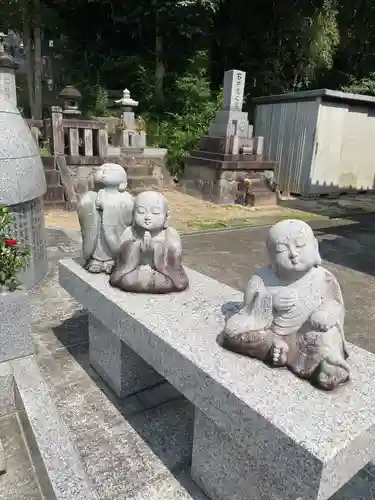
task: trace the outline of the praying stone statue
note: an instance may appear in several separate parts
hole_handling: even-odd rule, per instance
[[[127,226],[131,225],[133,208],[133,196],[125,191],[127,186],[127,176],[125,170],[119,165],[105,162],[96,173],[94,179],[96,185],[101,188],[98,192],[88,191],[82,196],[78,205],[78,215],[81,228],[83,244],[83,256],[85,260],[84,268],[92,273],[99,273],[103,272],[110,274],[121,243],[121,236]]]
[[[169,210],[167,201],[163,194],[153,191],[146,191],[139,194],[135,199],[132,226],[128,227],[123,235],[121,248],[110,278],[110,284],[127,292],[152,293],[159,294],[186,290],[188,286],[188,279],[182,265],[182,252],[181,241],[177,231],[172,228],[168,227]]]
[[[349,368],[343,328],[345,311],[341,290],[336,278],[322,266],[317,241],[310,226],[304,222],[296,220],[284,220],[274,225],[269,231],[267,245],[271,264],[256,271],[247,286],[242,309],[227,320],[224,331],[219,338],[221,345],[227,349],[265,361],[275,366],[286,366],[297,375],[310,381],[322,389],[330,390],[349,380]]]

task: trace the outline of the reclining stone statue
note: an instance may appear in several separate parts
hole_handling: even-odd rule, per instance
[[[168,226],[169,211],[167,201],[163,194],[153,191],[146,191],[141,193],[135,198],[134,205],[133,221],[132,226],[128,227],[123,235],[121,248],[110,278],[110,284],[127,292],[152,293],[166,293],[185,290],[188,286],[188,279],[182,265],[182,250],[180,238],[176,230]]]
[[[133,196],[125,191],[127,184],[127,176],[125,170],[119,165],[105,162],[96,173],[94,178],[95,184],[102,187],[98,192],[88,191],[82,196],[78,205],[78,215],[81,229],[83,244],[83,256],[85,260],[84,268],[92,273],[106,272],[110,274],[121,243],[121,236],[127,226],[131,225],[133,208]]]
[[[297,375],[310,381],[320,388],[330,390],[349,380],[349,368],[343,328],[345,311],[341,289],[335,277],[321,265],[318,243],[309,225],[299,220],[284,220],[274,225],[269,231],[267,245],[271,264],[256,271],[246,287],[243,308],[227,320],[225,328],[219,340],[222,346],[230,350],[268,362],[275,366],[286,366]]]

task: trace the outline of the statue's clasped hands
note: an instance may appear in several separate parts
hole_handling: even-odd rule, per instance
[[[145,231],[144,234],[144,236],[141,243],[141,250],[142,252],[146,252],[150,250],[151,248],[151,241],[152,241],[150,232],[149,231]]]

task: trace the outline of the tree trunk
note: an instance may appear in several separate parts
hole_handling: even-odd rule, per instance
[[[26,67],[27,81],[29,102],[30,112],[31,118],[35,118],[34,115],[34,106],[35,108],[34,99],[34,78],[33,59],[34,61],[33,52],[33,46],[32,42],[30,26],[27,11],[25,5],[22,9],[23,33],[23,41],[25,50],[26,62]]]
[[[42,119],[42,59],[41,40],[42,34],[41,29],[40,6],[40,0],[36,0],[32,3],[33,15],[32,17],[33,21],[33,27],[34,49],[34,62],[33,60],[34,72],[34,118],[39,120]]]
[[[41,44],[41,31],[40,26],[36,25],[34,28],[34,97],[34,114],[35,114],[34,118],[39,120],[42,119],[42,67]]]
[[[156,15],[156,24],[155,47],[155,88],[154,95],[156,104],[163,105],[164,101],[164,80],[166,72],[165,67],[163,55],[163,39],[160,28],[159,24],[158,15]]]

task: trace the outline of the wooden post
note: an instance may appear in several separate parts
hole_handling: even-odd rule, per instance
[[[79,135],[78,128],[69,128],[69,154],[72,156],[79,156]]]
[[[93,156],[93,133],[91,129],[84,129],[84,155],[87,156]]]
[[[99,156],[106,159],[107,155],[108,141],[108,136],[107,127],[99,129],[98,134],[98,148]]]
[[[53,154],[56,155],[60,154],[64,155],[64,140],[63,119],[62,108],[58,106],[51,106],[52,120],[52,124]]]

